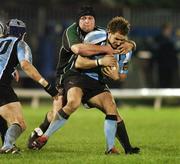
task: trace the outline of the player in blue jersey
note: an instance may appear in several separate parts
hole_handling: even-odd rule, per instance
[[[6,132],[4,141],[3,145],[0,150],[0,153],[10,153],[14,154],[19,152],[19,149],[14,145],[17,139],[25,129],[26,127],[22,112],[22,107],[16,94],[11,86],[11,82],[13,78],[12,73],[14,72],[16,65],[20,65],[24,72],[31,78],[40,84],[53,98],[57,98],[58,91],[53,87],[43,78],[32,64],[32,57],[31,50],[27,43],[23,40],[26,33],[26,26],[24,22],[20,20],[16,19],[12,19],[6,24],[8,25],[1,24],[1,29],[2,27],[1,33],[3,30],[3,35],[0,39],[0,97],[0,116],[8,122],[9,126]]]
[[[4,141],[4,137],[6,132],[8,128],[7,122],[4,118],[0,116],[0,134],[2,142],[2,145]],[[6,28],[3,21],[0,21],[0,38],[4,36],[6,30],[4,29]]]
[[[122,47],[122,43],[123,43],[128,40],[127,39],[127,35],[129,30],[129,24],[127,20],[126,20],[122,17],[114,17],[108,24],[107,30],[108,32],[108,43],[115,49],[119,48],[117,47]],[[116,67],[102,67],[98,69],[101,69],[104,75],[106,75],[106,78],[110,78],[114,80],[124,80],[127,78],[128,70],[128,64],[131,58],[132,52],[130,49],[128,53],[128,51],[124,51],[120,54],[117,54],[113,56],[117,59],[117,63]],[[126,131],[125,125],[123,120],[117,112],[117,129],[116,136],[120,142],[124,149],[126,154],[130,154],[137,153],[141,150],[140,149],[136,147],[132,147],[130,143],[128,135]],[[98,43],[104,44],[104,37],[107,36],[105,31],[92,31],[85,36],[84,42],[92,44],[100,44]],[[83,72],[90,77],[103,82],[103,81],[107,79],[102,78],[102,75],[98,73],[98,71],[94,72],[94,69],[93,71],[87,70],[89,71],[85,70]],[[105,111],[102,105],[99,100],[95,97],[86,102],[92,107],[96,107],[100,109],[105,112]],[[76,67],[78,68],[82,68],[87,61],[83,60],[85,61],[81,62],[76,61]],[[93,57],[95,61],[99,61],[100,60],[100,56],[97,56]]]

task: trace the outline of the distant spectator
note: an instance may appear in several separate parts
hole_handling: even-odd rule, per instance
[[[178,81],[179,77],[178,70],[178,64],[177,51],[175,46],[175,42],[173,39],[173,28],[172,24],[168,23],[164,23],[161,28],[161,33],[155,37],[154,42],[154,48],[155,58],[157,62],[158,79],[159,79],[158,83],[158,87],[163,88],[173,88],[178,86],[176,84],[175,86],[175,81]]]

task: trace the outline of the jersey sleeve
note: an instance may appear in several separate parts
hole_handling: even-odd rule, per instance
[[[32,63],[32,55],[31,50],[27,43],[21,40],[21,41],[18,42],[17,49],[17,56],[20,63],[22,61],[25,60],[29,62]]]
[[[68,28],[66,29],[63,35],[63,39],[62,42],[63,46],[66,50],[71,51],[71,46],[75,44],[81,43],[81,41],[78,34],[77,29],[77,28],[74,24],[72,25]]]

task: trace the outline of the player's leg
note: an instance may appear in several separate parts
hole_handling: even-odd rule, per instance
[[[4,141],[5,135],[8,128],[7,122],[4,118],[0,116],[0,132],[2,143],[3,145]]]
[[[124,121],[120,115],[119,114],[117,109],[116,108],[117,118],[117,126],[116,137],[124,149],[125,153],[128,154],[132,154],[136,153],[135,154],[140,152],[140,148],[136,147],[133,147],[130,142],[128,134],[126,128]]]
[[[105,116],[104,129],[106,139],[107,147],[106,153],[109,154],[113,153],[118,154],[118,152],[115,148],[114,146],[115,144],[115,137],[117,126],[117,118],[115,109],[116,107],[115,103],[112,100],[111,94],[108,92],[105,92],[101,93],[96,96],[93,97],[88,101],[92,103],[95,101],[93,101],[94,99],[98,101],[99,102],[99,106],[103,106],[101,107],[105,110],[106,118]]]
[[[14,147],[14,145],[17,139],[25,129],[26,128],[24,119],[23,117],[21,104],[18,102],[13,102],[0,107],[0,114],[3,118],[7,118],[6,119],[9,124],[9,127],[7,131],[5,136],[5,140],[3,145],[1,149],[1,153],[7,153],[9,151],[17,151],[13,149]]]
[[[43,135],[44,133],[48,128],[50,124],[50,123],[54,117],[57,111],[63,107],[63,97],[64,96],[60,95],[57,100],[53,100],[53,107],[45,116],[44,121],[38,126],[40,127],[36,127],[31,133],[28,140],[28,147],[29,149],[33,149],[32,143],[39,137]]]
[[[55,116],[51,122],[49,127],[45,133],[34,142],[34,146],[33,144],[34,149],[41,149],[46,143],[49,137],[56,131],[64,125],[67,121],[70,115],[80,106],[81,102],[81,100],[83,93],[81,89],[77,87],[73,87],[69,89],[67,93],[67,101],[66,105],[57,112]]]
[[[45,136],[49,137],[54,132],[62,126],[64,125],[64,124],[72,113],[80,106],[81,102],[81,100],[83,93],[81,89],[77,87],[72,87],[74,88],[70,88],[67,93],[67,101],[66,105],[57,112],[48,129],[44,134]]]
[[[139,153],[140,149],[137,147],[132,147],[130,143],[129,138],[124,122],[117,109],[116,107],[117,122],[117,126],[116,137],[117,138],[124,149],[126,154],[128,154]],[[90,107],[95,107],[99,109],[104,113],[106,112],[98,98],[96,96],[92,98],[90,102],[88,102]],[[114,103],[114,99],[112,99],[113,101]]]

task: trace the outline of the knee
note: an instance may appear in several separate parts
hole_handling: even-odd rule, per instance
[[[73,112],[80,106],[80,102],[77,100],[71,100],[67,102],[66,107],[72,112]]]

